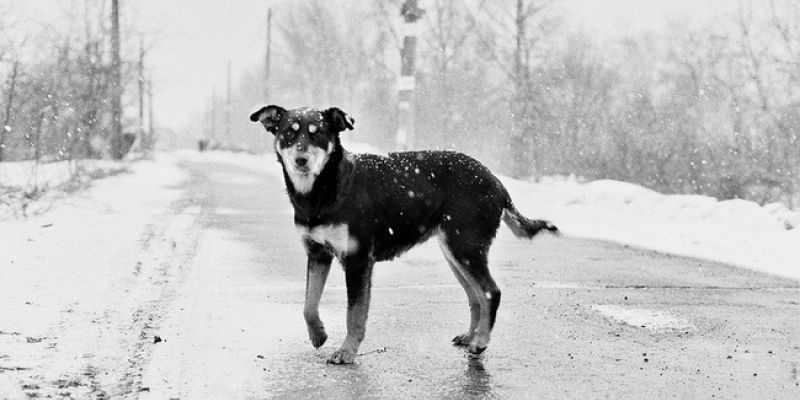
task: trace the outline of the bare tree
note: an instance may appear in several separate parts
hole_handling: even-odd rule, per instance
[[[511,173],[516,176],[524,175],[533,172],[538,174],[541,169],[541,155],[538,145],[542,134],[535,129],[535,120],[542,110],[537,109],[537,99],[534,94],[535,78],[532,71],[543,51],[542,44],[557,24],[557,19],[544,12],[558,0],[512,0],[499,3],[486,4],[479,10],[485,27],[491,27],[482,30],[484,49],[489,58],[505,77],[507,118],[511,125],[504,129],[509,132],[507,149],[511,152]],[[533,166],[528,162],[533,159]],[[511,46],[504,45],[511,42]]]
[[[13,117],[12,112],[14,108],[14,104],[17,80],[19,75],[19,60],[15,59],[8,78],[7,83],[4,114],[3,121],[3,125],[0,129],[0,161],[1,163],[4,159],[6,136],[11,130],[11,121]]]

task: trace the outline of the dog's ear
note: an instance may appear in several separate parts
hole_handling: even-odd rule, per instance
[[[354,119],[338,108],[333,107],[324,111],[323,114],[326,123],[330,125],[334,131],[339,132],[343,131],[346,129],[353,130]]]
[[[275,105],[268,105],[270,106],[265,106],[250,115],[250,120],[253,122],[261,122],[267,131],[275,134],[277,129],[278,124],[286,110],[282,107]]]

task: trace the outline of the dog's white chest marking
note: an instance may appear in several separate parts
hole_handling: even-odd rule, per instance
[[[358,244],[357,240],[349,235],[348,225],[344,224],[336,224],[334,225],[321,225],[310,229],[303,227],[299,227],[302,236],[307,239],[319,244],[323,245],[332,249],[337,256],[342,256],[354,253],[358,250]]]

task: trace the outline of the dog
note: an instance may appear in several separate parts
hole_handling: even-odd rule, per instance
[[[267,105],[250,115],[250,121],[261,123],[273,136],[277,158],[282,167],[287,192],[294,209],[294,222],[301,232],[301,239],[307,255],[307,278],[303,313],[312,345],[317,349],[326,342],[327,336],[318,308],[333,257],[337,258],[344,268],[347,293],[347,333],[342,345],[327,360],[335,365],[353,363],[364,336],[370,299],[371,280],[374,262],[392,259],[414,246],[436,235],[446,260],[468,297],[471,318],[468,331],[451,339],[456,346],[467,346],[470,353],[478,354],[486,350],[502,295],[491,275],[487,263],[488,251],[502,219],[517,237],[531,238],[541,231],[559,232],[549,221],[528,219],[520,214],[500,180],[478,161],[464,154],[451,151],[407,151],[383,155],[349,153],[342,146],[339,133],[353,129],[354,119],[337,107],[322,110],[303,108],[288,110],[276,105]]]

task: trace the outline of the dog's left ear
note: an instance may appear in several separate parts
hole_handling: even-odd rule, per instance
[[[333,107],[324,111],[323,114],[326,123],[330,125],[336,132],[340,132],[346,129],[353,130],[354,119],[338,108]]]
[[[282,107],[275,105],[268,105],[270,106],[265,106],[250,115],[250,120],[253,122],[261,122],[267,131],[275,134],[277,126],[286,110]]]

